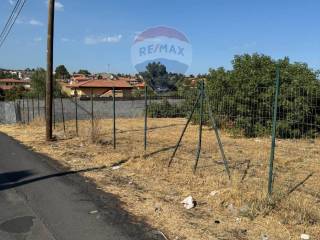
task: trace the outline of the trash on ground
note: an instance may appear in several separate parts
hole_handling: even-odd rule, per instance
[[[112,170],[116,170],[120,169],[120,166],[114,166],[113,165]]]
[[[310,240],[311,239],[309,235],[307,234],[301,234],[301,240]]]
[[[194,208],[196,203],[192,197],[193,196],[190,196],[186,198],[181,202],[183,204],[185,208],[189,210],[190,209]]]

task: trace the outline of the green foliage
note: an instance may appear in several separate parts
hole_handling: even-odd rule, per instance
[[[31,95],[34,96],[38,96],[43,97],[45,96],[46,88],[46,72],[44,69],[40,68],[39,68],[35,70],[31,77],[31,86],[32,90]],[[61,87],[54,78],[53,85],[53,91],[54,96],[60,96],[61,91]]]
[[[13,88],[5,92],[5,100],[8,101],[14,101],[15,99],[19,99],[23,97],[25,95],[26,91],[24,87],[22,86],[16,86],[18,87],[13,87]]]
[[[18,79],[18,75],[16,74],[12,74],[7,72],[1,71],[0,72],[0,79],[12,79],[10,78],[14,79]]]
[[[280,65],[281,79],[278,113],[278,126],[277,133],[278,137],[289,138],[307,136],[314,136],[317,131],[319,134],[319,126],[315,124],[320,114],[319,108],[320,84],[317,78],[317,73],[310,69],[306,64],[300,63],[290,63],[288,58],[276,61],[267,56],[255,54],[251,55],[245,54],[246,55],[236,56],[232,62],[233,66],[233,70],[227,71],[222,68],[215,69],[210,69],[207,79],[207,94],[213,107],[214,114],[219,118],[223,115],[225,121],[232,123],[233,127],[246,136],[253,137],[264,135],[270,133],[273,107],[276,65]]]
[[[88,70],[82,69],[81,68],[78,72],[78,74],[91,75],[91,74]]]
[[[180,74],[171,73],[167,73],[166,66],[160,63],[153,62],[148,64],[145,72],[141,72],[140,74],[151,88],[157,91],[162,91],[177,90],[178,86],[181,85],[184,79],[184,75]]]
[[[148,116],[154,118],[175,118],[186,117],[186,114],[187,112],[185,108],[185,105],[177,104],[170,103],[167,99],[162,99],[164,100],[158,100],[161,102],[155,102],[151,103],[148,107]]]
[[[66,79],[70,78],[70,75],[68,71],[64,65],[60,65],[56,67],[55,73],[55,77],[58,79]]]

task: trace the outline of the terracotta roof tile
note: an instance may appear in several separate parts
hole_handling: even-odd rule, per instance
[[[29,83],[31,82],[24,80],[9,79],[0,79],[0,83],[26,83],[24,84]]]
[[[102,80],[91,80],[84,82],[78,84],[68,85],[69,88],[108,88],[129,89],[133,88],[130,84],[125,81],[121,80],[108,80],[104,79]]]

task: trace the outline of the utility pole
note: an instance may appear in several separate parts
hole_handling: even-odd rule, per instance
[[[49,0],[48,3],[48,25],[47,46],[47,68],[46,89],[46,139],[47,141],[51,141],[53,140],[52,129],[52,113],[53,91],[53,51],[54,29],[54,14],[55,0]]]

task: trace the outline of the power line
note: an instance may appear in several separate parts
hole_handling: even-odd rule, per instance
[[[2,31],[0,35],[0,39],[2,38],[7,29],[9,25],[12,20],[17,8],[21,1],[22,0],[18,0],[15,5],[13,10],[12,10],[11,14],[6,23],[5,26]]]
[[[13,18],[11,18],[11,23],[9,23],[10,25],[8,29],[7,27],[7,29],[4,34],[5,34],[2,38],[1,40],[0,38],[0,49],[7,38],[10,32],[18,17],[26,1],[27,0],[23,0],[23,2],[20,0],[18,0],[16,4],[17,8],[15,6],[16,11],[13,14]]]
[[[6,32],[2,40],[0,40],[0,49],[7,38],[10,32],[18,17],[21,12],[22,9],[26,2],[26,0],[22,0],[24,1],[22,2],[19,0],[18,0],[17,5],[18,3],[18,10],[16,10],[16,14],[9,28]]]

